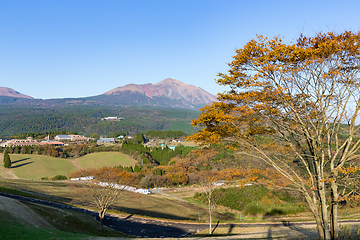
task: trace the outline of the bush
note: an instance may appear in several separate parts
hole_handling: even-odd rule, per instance
[[[250,215],[255,216],[259,214],[264,214],[266,211],[266,209],[263,204],[254,202],[249,204],[245,207],[245,215]]]
[[[52,180],[67,180],[67,177],[64,175],[57,175],[53,177]]]
[[[300,213],[306,211],[306,206],[301,202],[301,198],[295,198],[288,192],[284,190],[279,191],[267,189],[266,187],[259,185],[250,186],[239,188],[218,188],[213,192],[214,196],[220,197],[218,203],[216,204],[241,211],[244,211],[245,215],[256,215],[263,214],[266,216],[287,215]],[[193,197],[202,203],[206,203],[206,197],[204,193],[196,192]]]

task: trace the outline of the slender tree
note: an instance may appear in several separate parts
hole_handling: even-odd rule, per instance
[[[5,169],[6,168],[10,168],[11,166],[11,161],[10,157],[8,153],[8,149],[7,147],[4,153],[4,157],[3,161]]]

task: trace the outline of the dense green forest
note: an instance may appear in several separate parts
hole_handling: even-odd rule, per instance
[[[78,106],[59,108],[25,107],[6,105],[0,105],[0,137],[4,137],[26,133],[32,133],[61,131],[74,132],[90,137],[91,133],[96,133],[100,135],[107,135],[117,132],[123,132],[128,134],[143,133],[150,130],[162,130],[166,131],[170,129],[174,131],[181,130],[187,133],[191,133],[194,131],[190,125],[191,120],[197,117],[200,112],[196,111],[183,109],[163,109],[149,108],[145,109],[137,108],[123,108],[115,107],[111,108],[107,107],[94,107]],[[105,121],[100,118],[111,116],[123,117],[124,119],[120,121]],[[173,128],[178,125],[178,129]]]
[[[185,132],[180,130],[176,131],[169,130],[167,131],[157,131],[151,130],[145,133],[147,137],[156,138],[164,139],[167,138],[178,138],[186,136],[186,134]]]

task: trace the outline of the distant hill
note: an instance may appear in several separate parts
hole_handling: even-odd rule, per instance
[[[33,97],[26,95],[20,93],[11,88],[1,87],[0,88],[0,96],[5,96],[9,97],[20,98],[33,99]]]
[[[116,88],[105,93],[101,96],[108,96],[119,100],[127,98],[127,101],[133,102],[137,105],[143,104],[147,104],[155,106],[177,107],[184,108],[196,108],[201,105],[205,105],[216,100],[215,96],[196,86],[186,84],[174,79],[168,78],[156,84],[144,84],[140,85],[136,84],[131,84]]]
[[[171,108],[178,108],[198,110],[199,108],[216,100],[215,96],[196,86],[186,84],[180,81],[169,78],[155,84],[131,84],[116,88],[97,96],[93,96],[82,98],[45,99],[35,99],[29,96],[19,93],[12,89],[0,87],[0,105],[21,105],[29,107],[56,107],[79,106],[85,106],[90,107],[94,106],[111,107],[124,107],[128,108],[133,106],[140,107]]]

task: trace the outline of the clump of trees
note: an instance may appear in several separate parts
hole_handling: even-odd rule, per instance
[[[170,130],[166,131],[159,131],[149,130],[151,131],[147,131],[145,135],[150,138],[158,138],[162,139],[171,138],[175,138],[175,139],[187,136],[188,135],[184,132],[180,130],[178,131],[174,131]]]
[[[151,148],[144,146],[140,144],[129,141],[124,141],[121,147],[121,152],[130,155],[135,159],[139,160],[142,164],[142,165],[146,164],[161,165],[167,165],[173,157],[180,156],[185,157],[191,151],[195,149],[194,147],[178,146],[173,150],[167,147],[159,147]]]

